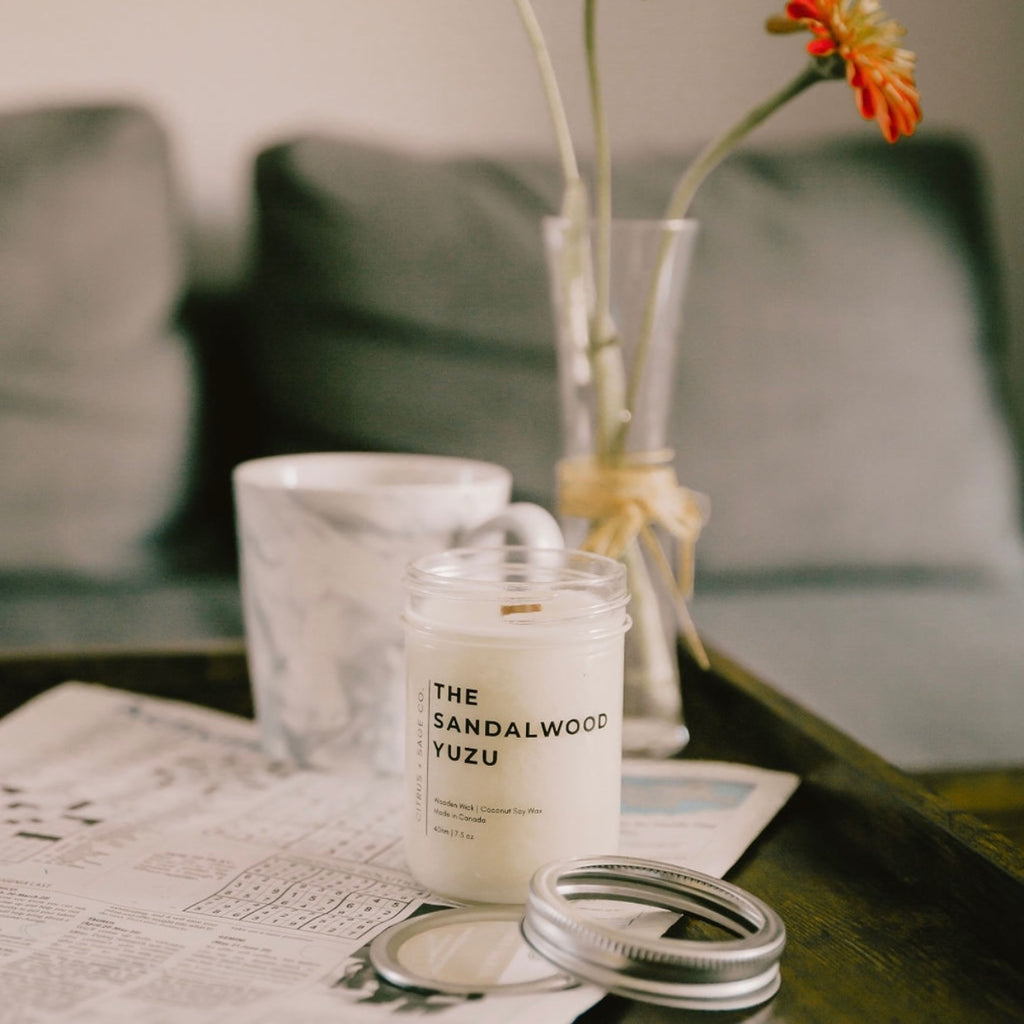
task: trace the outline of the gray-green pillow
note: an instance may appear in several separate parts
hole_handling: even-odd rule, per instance
[[[171,514],[180,497],[193,411],[192,377],[186,348],[171,326],[182,286],[185,265],[182,228],[173,188],[167,142],[159,125],[143,110],[119,106],[32,109],[0,116],[0,468],[0,571],[65,573],[106,578],[144,573],[154,560],[149,540]]]
[[[898,147],[842,141],[735,156],[704,187],[693,212],[702,226],[681,347],[672,438],[682,481],[711,495],[712,517],[698,549],[703,579],[808,573],[1018,571],[1021,557],[1015,465],[991,380],[987,248],[977,202],[979,185],[970,153],[955,141],[914,142]],[[264,404],[269,445],[277,449],[355,447],[450,452],[496,460],[512,468],[521,495],[550,503],[559,442],[552,331],[538,219],[558,206],[559,180],[551,162],[430,159],[327,136],[307,136],[270,148],[256,162],[258,245],[254,291],[257,331],[248,361]],[[681,157],[658,155],[618,168],[618,209],[621,215],[657,216],[681,165]]]

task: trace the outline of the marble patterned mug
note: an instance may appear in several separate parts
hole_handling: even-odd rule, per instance
[[[465,544],[514,543],[537,547],[564,546],[557,520],[538,505],[510,501],[513,480],[508,470],[495,464],[447,456],[388,453],[328,452],[275,456],[243,462],[234,469],[233,479],[247,652],[255,709],[264,749],[270,757],[308,768],[333,768],[354,757],[383,773],[400,773],[403,766],[404,685],[402,577],[407,564],[424,555]]]

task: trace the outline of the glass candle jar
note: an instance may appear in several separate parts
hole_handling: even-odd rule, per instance
[[[406,572],[406,858],[417,881],[444,897],[470,902],[523,903],[532,873],[545,862],[568,857],[615,853],[619,836],[623,667],[628,595],[623,565],[607,557],[558,549],[500,548],[455,550],[418,560]]]

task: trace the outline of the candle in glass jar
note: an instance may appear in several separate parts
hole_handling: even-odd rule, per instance
[[[418,561],[407,572],[406,651],[407,675],[406,784],[407,788],[406,855],[410,870],[421,883],[441,895],[469,902],[523,903],[530,877],[540,865],[561,858],[616,852],[619,834],[623,657],[627,594],[623,566],[602,556],[551,549],[500,548],[453,551]]]

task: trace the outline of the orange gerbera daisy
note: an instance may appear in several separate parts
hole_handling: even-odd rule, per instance
[[[896,21],[886,18],[877,0],[791,0],[786,7],[786,18],[770,18],[768,29],[777,32],[806,28],[814,37],[806,48],[813,57],[825,60],[838,55],[845,64],[847,82],[855,91],[859,110],[864,118],[877,121],[885,138],[893,143],[902,135],[911,135],[921,118],[920,100],[914,77],[915,54],[898,45],[906,31]]]

